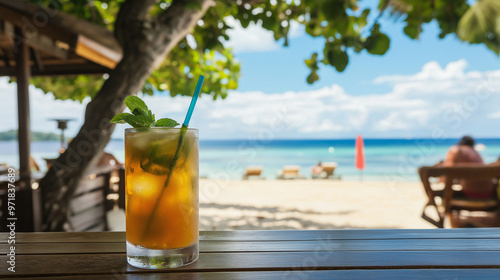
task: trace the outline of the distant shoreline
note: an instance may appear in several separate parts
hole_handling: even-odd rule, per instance
[[[256,139],[201,139],[199,140],[206,143],[215,142],[234,142],[255,142],[259,143],[286,142],[318,142],[331,141],[346,142],[355,141],[355,138],[335,138],[333,139],[260,139],[262,140]],[[408,142],[412,141],[416,142],[421,141],[432,141],[438,143],[454,141],[457,141],[461,138],[443,138],[439,139],[429,138],[414,138],[410,139],[404,138],[365,138],[364,141],[367,142],[372,142],[397,141]],[[32,141],[40,142],[47,141],[47,142],[54,141],[60,141],[60,136],[54,133],[32,132]],[[17,141],[17,135],[17,131],[15,131],[16,137],[7,139],[2,138],[2,134],[9,132],[10,134],[11,130],[6,132],[0,132],[0,142],[4,142]],[[483,138],[475,138],[476,142],[487,141],[500,141],[500,136],[499,138],[489,137]],[[38,137],[34,137],[34,135],[50,135],[50,138],[46,139],[41,139]],[[113,138],[109,141],[124,141],[124,138]]]
[[[50,133],[38,132],[33,131],[31,134],[31,141],[55,141],[60,140],[60,135],[54,133]],[[17,141],[18,131],[19,130],[10,130],[6,131],[0,132],[0,141]]]

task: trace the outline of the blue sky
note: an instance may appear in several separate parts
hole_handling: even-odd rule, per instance
[[[323,66],[319,73],[321,79],[313,85],[308,85],[305,80],[309,72],[303,61],[314,52],[322,53],[323,41],[309,37],[299,25],[292,25],[290,47],[283,47],[281,42],[275,42],[271,33],[255,25],[245,30],[233,22],[234,30],[228,33],[232,39],[225,46],[232,47],[242,66],[238,90],[230,93],[227,99],[213,102],[208,95],[200,99],[192,119],[192,126],[200,128],[200,139],[312,139],[353,138],[359,133],[371,138],[428,138],[438,134],[448,138],[453,138],[468,134],[478,137],[489,137],[500,138],[500,130],[495,129],[500,121],[500,59],[483,45],[470,45],[459,40],[452,34],[443,39],[438,39],[438,26],[434,23],[426,25],[420,40],[411,40],[402,33],[403,24],[387,18],[382,20],[382,29],[391,39],[391,47],[384,56],[373,56],[364,51],[360,54],[350,53],[350,63],[342,74],[329,67]],[[36,89],[31,88],[31,103],[32,127],[33,131],[57,132],[55,123],[50,118],[76,118],[75,122],[69,124],[67,136],[75,135],[82,123],[86,102],[58,101]],[[144,98],[158,117],[171,117],[181,122],[189,104],[189,97],[171,98],[165,94]],[[0,130],[15,129],[17,124],[15,84],[7,84],[6,78],[0,78],[0,91],[8,107],[0,112]],[[112,137],[122,138],[125,125],[119,125]]]
[[[364,51],[359,54],[349,52],[350,63],[344,72],[340,73],[331,67],[323,66],[320,72],[320,80],[313,85],[308,85],[305,80],[309,72],[303,61],[309,58],[313,52],[318,52],[321,57],[324,40],[320,38],[313,38],[300,31],[300,36],[291,39],[289,47],[282,47],[282,42],[279,42],[279,48],[266,51],[246,51],[237,53],[236,57],[242,62],[242,77],[240,81],[238,91],[254,91],[259,90],[269,93],[277,93],[292,90],[296,91],[317,89],[336,83],[340,85],[348,92],[353,95],[360,95],[370,93],[384,93],[391,89],[385,86],[374,86],[372,82],[379,75],[410,74],[418,72],[426,62],[435,61],[442,65],[461,59],[467,59],[470,70],[494,70],[499,69],[500,59],[483,45],[472,45],[461,41],[454,35],[449,35],[443,39],[438,39],[439,29],[438,24],[434,22],[424,26],[424,31],[419,40],[412,40],[403,33],[404,24],[400,21],[394,23],[394,19],[384,18],[381,22],[383,32],[389,35],[391,39],[391,46],[388,52],[382,56],[371,55]]]

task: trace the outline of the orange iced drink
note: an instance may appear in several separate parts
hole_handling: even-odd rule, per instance
[[[151,268],[177,267],[195,261],[198,256],[198,212],[198,131],[194,129],[188,129],[180,142],[180,128],[134,128],[126,130],[125,137],[126,226],[127,254],[132,265],[140,267]],[[181,146],[176,157],[176,151],[180,143]]]

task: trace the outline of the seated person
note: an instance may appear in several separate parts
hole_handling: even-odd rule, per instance
[[[446,159],[442,164],[444,166],[485,166],[483,160],[479,154],[474,148],[475,140],[469,136],[464,136],[458,143],[457,145],[451,147],[447,152]],[[491,180],[473,180],[469,179],[467,180],[461,180],[460,183],[462,187],[463,194],[469,198],[480,199],[486,199],[492,197],[495,193],[495,187]]]
[[[30,154],[30,170],[33,171],[40,171],[40,167],[39,166],[33,157]]]
[[[315,178],[320,178],[323,171],[322,164],[321,160],[316,166],[312,167],[311,173],[312,171],[312,176],[313,180]]]

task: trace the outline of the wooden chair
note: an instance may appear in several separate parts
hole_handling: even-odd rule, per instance
[[[491,180],[495,179],[497,183],[500,176],[500,166],[473,166],[449,167],[436,166],[432,167],[423,167],[419,168],[418,172],[429,201],[423,208],[422,218],[437,227],[442,228],[444,227],[445,218],[448,217],[451,227],[500,226],[500,204],[498,196],[488,199],[474,199],[454,196],[455,190],[453,190],[454,183],[461,179],[482,179]],[[432,188],[429,180],[432,176],[436,178],[442,177],[446,178],[444,189],[438,190]],[[437,220],[427,215],[427,211],[429,207],[434,208],[437,214]]]
[[[247,180],[251,177],[263,178],[261,176],[261,175],[263,168],[262,166],[247,166],[246,169],[245,173],[242,178],[243,180]]]
[[[107,206],[107,197],[110,192],[110,177],[113,170],[104,169],[99,172],[88,175],[80,182],[70,202],[68,217],[68,224],[65,230],[78,232],[85,231],[103,231],[107,230],[107,222],[106,218]]]
[[[0,166],[0,175],[8,174],[8,170],[9,166],[7,164],[3,163],[1,163]]]
[[[278,174],[277,179],[301,179],[303,178],[300,173],[300,171],[301,167],[297,165],[285,165],[280,173],[279,171]]]
[[[68,222],[65,226],[65,231],[104,231],[108,229],[106,215],[112,206],[109,202],[107,198],[110,193],[110,179],[111,175],[117,168],[111,167],[109,168],[99,168],[84,177],[77,188],[69,203]],[[41,228],[41,208],[42,202],[40,189],[22,188],[16,187],[15,198],[15,213],[17,218],[22,217],[22,222],[16,222],[16,231],[21,232],[28,232],[39,231]],[[4,181],[0,183],[0,219],[5,222],[8,215],[8,182]],[[6,223],[0,223],[0,232],[7,231]],[[37,173],[36,178],[40,179]],[[123,198],[123,208],[124,206],[124,195]]]
[[[15,216],[9,215],[8,182],[2,181],[0,184],[0,222],[0,232],[7,232],[11,230],[7,227],[9,223],[8,218],[18,218],[15,222],[15,232],[31,232],[35,231],[35,217],[33,209],[34,205],[33,202],[39,193],[38,191],[33,191],[30,189],[15,187],[15,200],[11,200],[14,204],[9,205],[14,207],[13,212]]]
[[[334,175],[334,172],[338,165],[336,162],[324,162],[321,164],[322,170],[321,178],[326,179],[335,179],[339,180],[342,178],[338,175]]]

